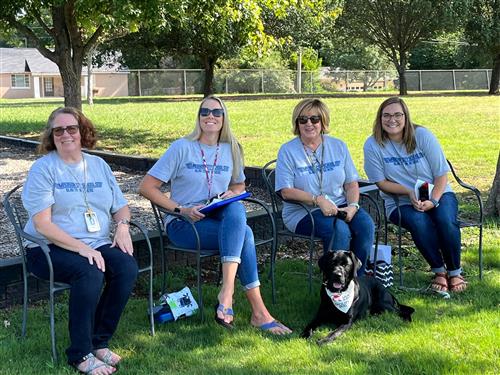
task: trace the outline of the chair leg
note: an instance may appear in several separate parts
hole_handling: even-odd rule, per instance
[[[52,350],[53,362],[56,363],[58,362],[58,357],[56,345],[55,326],[55,310],[54,293],[53,286],[50,286],[50,294],[49,301],[50,307],[49,305],[50,313],[50,320],[51,340]]]
[[[483,257],[482,246],[483,232],[483,228],[482,223],[479,228],[479,246],[478,250],[479,256],[479,279],[482,280],[483,278]]]
[[[161,249],[161,253],[162,273],[162,278],[161,295],[163,295],[166,291],[166,283],[167,265],[166,267],[167,258],[168,254],[165,254],[166,251],[162,244]]]
[[[203,323],[204,319],[204,309],[202,292],[201,283],[201,261],[199,253],[197,256],[197,284],[198,294],[200,313],[200,319]]]
[[[398,227],[398,252],[399,272],[399,286],[402,287],[403,285],[403,269],[402,250],[402,229],[400,225]]]
[[[23,339],[26,335],[27,317],[28,294],[28,283],[27,276],[25,272],[23,272],[23,302],[22,323],[22,335]]]
[[[155,325],[154,321],[153,300],[153,268],[151,264],[149,267],[149,307],[150,315],[149,313],[150,325],[151,328],[150,331],[151,336],[155,336]]]
[[[270,274],[272,290],[272,303],[276,305],[276,296],[275,275],[275,266],[277,247],[277,240],[275,239],[272,244],[271,247],[271,255]]]
[[[313,261],[314,243],[314,239],[310,239],[309,248],[309,264],[308,268],[309,294],[313,293],[312,292],[312,279]]]

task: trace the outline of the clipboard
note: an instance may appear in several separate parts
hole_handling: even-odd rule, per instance
[[[230,203],[241,200],[247,198],[251,196],[251,192],[243,192],[243,193],[233,196],[232,197],[220,200],[216,200],[200,209],[199,212],[205,214],[209,213],[214,210],[224,206]]]

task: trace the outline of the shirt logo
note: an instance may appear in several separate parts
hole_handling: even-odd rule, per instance
[[[396,166],[403,165],[412,165],[420,162],[420,159],[424,157],[424,154],[421,152],[419,152],[414,154],[407,157],[384,157],[384,162],[387,164],[392,164]]]
[[[340,160],[335,160],[337,161],[323,163],[323,172],[327,172],[332,171],[337,167],[339,167],[341,163]],[[314,167],[314,168],[310,165],[303,167],[298,167],[297,169],[300,174],[315,174],[317,170],[319,173],[319,167]]]
[[[61,190],[65,190],[67,192],[83,192],[84,187],[84,183],[66,182],[62,182],[58,183],[55,183],[55,189]],[[103,184],[102,182],[88,182],[86,188],[86,192],[94,192],[94,189],[97,189],[102,188]]]
[[[190,162],[186,163],[186,169],[192,170],[196,173],[205,173],[205,168],[203,164],[198,164]],[[219,175],[224,172],[228,172],[229,170],[229,166],[221,165],[216,165],[215,169],[214,174],[219,174]],[[207,165],[207,168],[211,171],[213,167],[213,163],[212,165]]]

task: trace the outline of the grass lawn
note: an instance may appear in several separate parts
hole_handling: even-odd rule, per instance
[[[485,272],[483,281],[479,283],[477,265],[477,231],[463,231],[463,267],[470,286],[465,293],[447,298],[394,289],[399,301],[416,308],[411,325],[392,315],[372,317],[358,323],[334,343],[323,347],[297,337],[317,309],[320,276],[316,275],[313,294],[307,293],[306,264],[297,260],[279,260],[277,269],[278,303],[272,306],[270,285],[263,275],[262,291],[272,313],[295,331],[290,337],[272,337],[249,326],[250,308],[240,290],[235,297],[236,331],[228,332],[214,323],[210,307],[215,301],[217,289],[212,283],[204,286],[207,322],[202,323],[195,317],[158,326],[156,338],[149,337],[145,299],[136,297],[129,302],[111,346],[125,358],[119,374],[471,374],[500,374],[500,316],[498,309],[500,302],[500,227],[498,222],[489,221],[486,226],[484,237]],[[500,144],[500,98],[488,96],[451,96],[423,97],[415,96],[407,99],[414,121],[430,128],[439,139],[446,154],[464,180],[478,186],[486,196],[494,175]],[[198,102],[183,102],[98,100],[92,109],[84,105],[84,111],[97,124],[101,140],[98,147],[121,153],[158,157],[171,142],[192,130]],[[47,303],[30,308],[27,340],[20,340],[21,309],[0,309],[0,374],[74,374],[63,362],[57,365],[51,364]],[[228,101],[228,106],[236,135],[245,148],[248,165],[261,166],[275,156],[280,145],[292,137],[290,119],[296,99],[276,100]],[[359,171],[363,170],[362,145],[369,135],[376,110],[383,98],[357,97],[325,99],[332,112],[332,135],[343,139],[349,147]],[[38,135],[49,114],[61,102],[0,101],[0,134],[16,136]],[[68,343],[66,302],[64,296],[57,309],[58,348],[62,355]],[[422,287],[428,283],[429,275],[422,265],[404,272],[409,286]],[[173,280],[173,289],[184,287],[184,280],[177,276]],[[324,326],[313,338],[317,339],[328,332]]]

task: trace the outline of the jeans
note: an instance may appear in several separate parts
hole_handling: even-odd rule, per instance
[[[431,267],[432,272],[445,272],[447,269],[449,276],[455,276],[461,273],[460,263],[461,251],[461,236],[460,229],[457,217],[458,211],[458,204],[457,199],[454,193],[449,192],[443,194],[439,202],[439,206],[425,212],[420,212],[416,210],[410,205],[404,205],[400,207],[401,215],[401,225],[410,232],[413,240],[416,246],[422,255]],[[398,224],[398,212],[396,208],[391,214],[389,219],[393,223]]]
[[[260,282],[258,276],[256,252],[252,229],[247,225],[245,208],[241,202],[233,202],[216,210],[194,224],[199,234],[201,244],[201,248],[209,250],[219,250],[221,261],[222,263],[229,262],[239,263],[238,270],[238,275],[245,290],[252,289],[259,286]],[[190,224],[180,219],[176,219],[169,223],[166,229],[169,238],[177,247],[192,248],[196,248],[196,240]]]
[[[366,265],[374,240],[374,223],[370,215],[361,207],[349,223],[339,219],[335,220],[335,232],[333,229],[334,217],[323,215],[320,209],[312,211],[315,227],[315,235],[322,239],[324,251],[328,249],[333,233],[335,237],[332,246],[332,251],[341,250],[352,250],[362,263],[362,267],[358,271],[358,275],[362,276],[365,272]],[[306,215],[297,225],[295,233],[305,235],[311,235],[312,225],[309,215]]]
[[[123,252],[119,249],[105,245],[95,249],[101,252],[105,262],[106,271],[102,272],[95,264],[91,265],[87,258],[81,256],[77,253],[64,249],[53,244],[49,244],[50,256],[53,265],[54,275],[54,281],[67,283],[71,285],[69,302],[69,322],[70,346],[66,351],[69,363],[74,363],[94,350],[108,347],[108,342],[117,328],[118,323],[135,283],[138,272],[138,268],[135,258]],[[49,278],[48,265],[44,254],[40,247],[35,247],[27,250],[27,269],[38,277],[45,279]],[[104,291],[101,290],[105,281]]]

